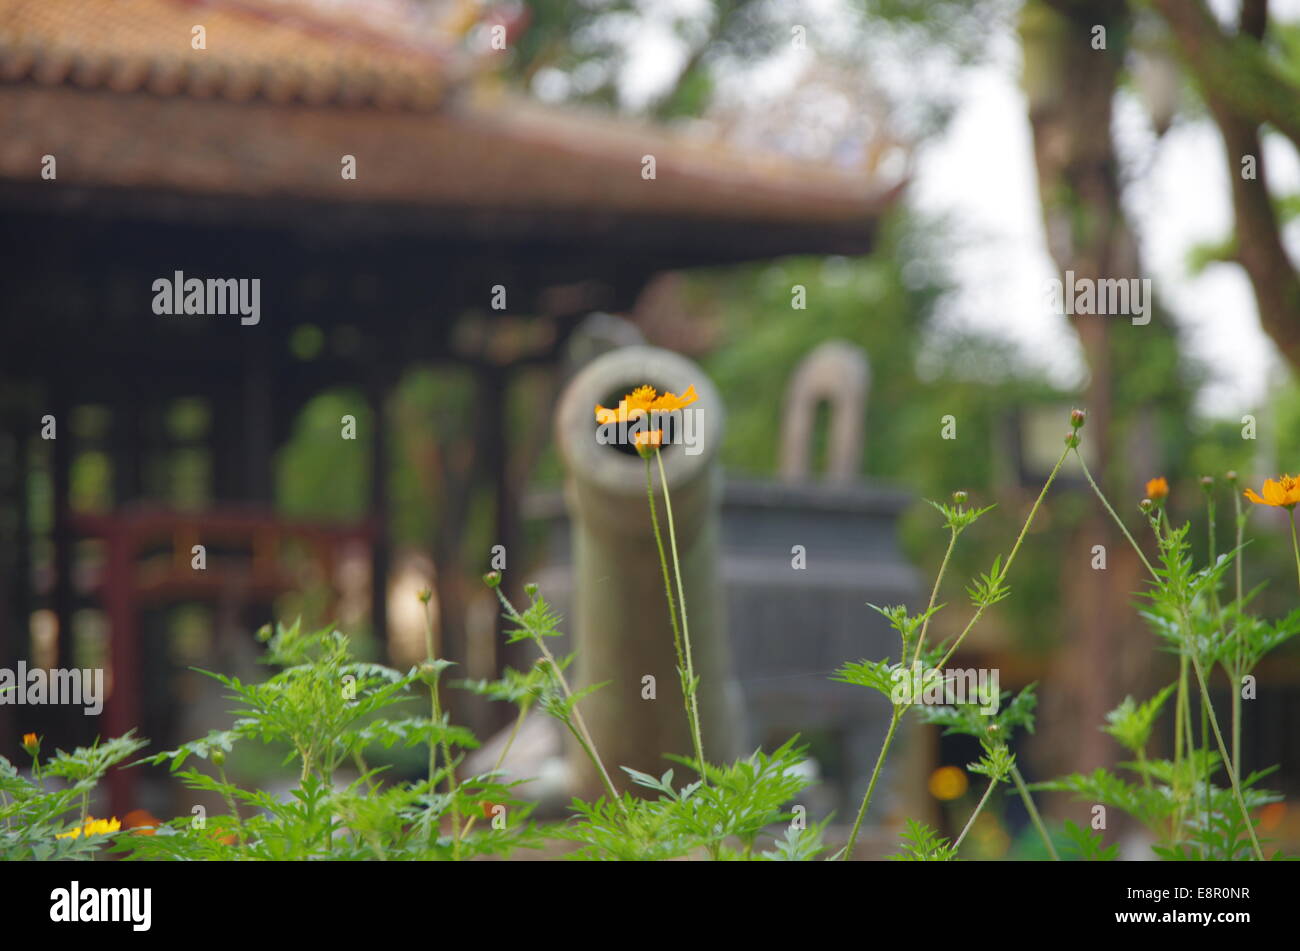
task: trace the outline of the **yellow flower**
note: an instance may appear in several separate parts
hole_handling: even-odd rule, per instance
[[[679,397],[668,391],[661,395],[653,402],[652,409],[662,411],[674,411],[682,409],[696,402],[698,398],[693,385],[690,385],[686,391]]]
[[[953,766],[944,766],[934,771],[929,778],[928,786],[931,793],[935,798],[945,801],[957,800],[967,792],[968,782],[966,775],[960,768]]]
[[[1164,476],[1149,480],[1146,484],[1146,497],[1154,501],[1158,501],[1167,497],[1169,493],[1169,489],[1167,481]]]
[[[98,820],[88,816],[82,828],[75,828],[65,833],[57,834],[55,838],[79,838],[83,833],[87,836],[112,834],[120,830],[121,824],[119,820],[115,818],[106,820]]]
[[[634,436],[635,445],[639,448],[657,448],[661,446],[663,441],[663,430],[637,432]]]
[[[635,389],[620,400],[617,410],[610,410],[598,404],[595,409],[596,421],[601,424],[620,423],[638,418],[651,408],[656,398],[656,392],[653,386],[643,385]]]
[[[629,394],[622,398],[616,410],[606,408],[598,404],[595,408],[596,421],[601,424],[620,423],[638,418],[647,412],[668,412],[682,409],[697,401],[698,397],[692,384],[680,397],[668,391],[659,395],[653,386],[643,385],[636,388]]]
[[[39,737],[34,733],[23,734],[21,746],[30,754],[35,755],[35,752],[39,751]]]
[[[1262,487],[1263,497],[1257,494],[1251,489],[1246,489],[1244,495],[1253,503],[1285,508],[1291,511],[1300,500],[1300,479],[1286,475],[1281,475],[1278,480],[1266,479]]]

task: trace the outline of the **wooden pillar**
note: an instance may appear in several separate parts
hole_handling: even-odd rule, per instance
[[[387,656],[388,632],[387,596],[390,565],[390,542],[388,484],[389,471],[388,464],[387,414],[388,386],[377,378],[372,378],[366,391],[371,411],[370,472],[370,506],[374,529],[371,564],[372,629],[382,658]]]
[[[54,573],[52,605],[57,624],[56,667],[66,669],[74,668],[74,643],[72,627],[75,593],[73,580],[74,560],[74,540],[71,523],[70,477],[73,454],[72,401],[63,390],[63,384],[56,381],[52,395],[53,414],[56,421],[55,438],[49,441],[53,505],[52,534]],[[66,745],[80,739],[78,725],[72,718],[80,713],[74,708],[55,706],[50,709],[50,720],[57,731],[59,744]]]
[[[245,461],[244,497],[249,501],[270,505],[274,496],[273,456],[274,452],[274,412],[272,359],[269,342],[265,335],[257,334],[248,349],[243,386],[244,405],[242,453]]]
[[[11,461],[8,468],[0,472],[0,549],[0,666],[14,671],[19,659],[29,652],[30,620],[30,542],[28,505],[29,432],[22,422],[15,420],[3,436],[13,451],[7,454]],[[13,704],[0,705],[0,754],[16,754],[18,736],[23,732],[15,720]]]
[[[143,455],[141,434],[142,424],[141,416],[143,410],[134,381],[123,381],[124,389],[117,394],[113,407],[111,438],[113,493],[113,505],[118,508],[129,502],[139,499],[142,494]]]
[[[109,657],[110,690],[104,713],[103,736],[117,738],[141,723],[141,699],[139,633],[133,595],[133,574],[134,546],[126,523],[113,519],[106,540],[105,606],[110,634]],[[133,791],[137,770],[114,768],[107,775],[111,815],[123,816],[134,807]]]

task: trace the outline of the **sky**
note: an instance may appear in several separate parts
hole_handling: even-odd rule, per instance
[[[1084,376],[1077,340],[1064,319],[1049,312],[1044,288],[1056,274],[1045,244],[1026,106],[1019,85],[1019,47],[1009,29],[990,31],[986,65],[956,71],[940,55],[931,63],[885,41],[860,54],[902,117],[920,101],[937,93],[957,106],[947,129],[919,150],[908,197],[915,211],[946,220],[955,249],[948,263],[958,287],[940,310],[941,325],[997,333],[1062,386],[1077,386]],[[1227,237],[1233,221],[1223,146],[1210,119],[1183,113],[1159,139],[1136,95],[1123,91],[1117,99],[1113,129],[1127,180],[1123,197],[1157,295],[1183,330],[1191,354],[1206,361],[1213,374],[1195,403],[1202,416],[1231,418],[1261,405],[1270,384],[1286,375],[1280,357],[1260,327],[1252,290],[1243,270],[1233,264],[1215,264],[1193,277],[1186,264],[1190,248]],[[630,33],[620,87],[625,105],[636,108],[672,81],[685,57],[684,45],[672,29],[673,16],[702,14],[705,0],[655,0]],[[814,65],[820,33],[810,27],[810,51],[786,50],[748,71],[736,66],[719,78],[719,97],[760,110],[796,93]],[[1300,190],[1300,161],[1288,142],[1271,139],[1264,145],[1271,188],[1278,194]],[[831,25],[849,9],[842,0],[807,0],[810,19]],[[1273,16],[1285,20],[1300,19],[1300,0],[1274,0]],[[1285,235],[1294,257],[1300,261],[1300,225]],[[1233,0],[1212,0],[1212,7],[1224,18],[1236,10]]]
[[[1009,38],[990,65],[969,73],[959,109],[945,135],[924,151],[915,179],[911,201],[922,212],[952,216],[965,240],[951,265],[961,290],[949,303],[947,317],[956,325],[1006,333],[1031,359],[1064,384],[1079,381],[1083,367],[1077,343],[1063,318],[1049,313],[1043,289],[1056,274],[1045,244],[1025,101],[1017,85],[1018,55]],[[1232,213],[1227,168],[1218,132],[1207,118],[1181,119],[1158,141],[1142,106],[1129,92],[1120,94],[1113,129],[1126,169],[1136,171],[1125,187],[1124,202],[1139,240],[1145,268],[1173,320],[1186,330],[1190,353],[1209,361],[1214,375],[1198,398],[1197,410],[1206,416],[1233,417],[1260,404],[1270,381],[1283,372],[1275,347],[1261,329],[1251,287],[1243,271],[1233,264],[1212,265],[1197,277],[1188,273],[1187,252],[1199,243],[1217,241],[1231,233]],[[1270,139],[1265,156],[1272,188],[1278,193],[1300,189],[1300,164],[1287,144]],[[1293,231],[1288,245],[1294,254],[1300,247]]]

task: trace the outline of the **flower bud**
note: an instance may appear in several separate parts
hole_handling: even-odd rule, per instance
[[[1235,485],[1238,480],[1238,473],[1234,470],[1229,470],[1225,475],[1226,481],[1230,484]]]
[[[953,491],[952,498],[953,502],[958,505],[962,505],[966,503],[968,496],[967,492],[961,490]]]
[[[28,733],[23,736],[22,741],[22,747],[30,756],[35,756],[39,753],[40,747],[40,740],[36,733]]]
[[[432,590],[425,588],[419,591],[417,595],[420,602],[427,605],[430,601],[432,597]]]
[[[1150,514],[1154,506],[1154,504],[1152,500],[1148,498],[1144,498],[1139,503],[1139,509],[1145,514]]]
[[[214,765],[221,768],[224,765],[226,757],[223,751],[219,750],[215,750],[212,754],[211,759]]]
[[[1212,494],[1215,486],[1215,481],[1213,477],[1207,475],[1200,478],[1200,486],[1207,496]]]
[[[1076,431],[1072,430],[1065,438],[1065,444],[1068,448],[1075,449],[1079,446],[1079,438]]]
[[[1086,411],[1079,409],[1073,409],[1071,413],[1071,427],[1076,430],[1082,427],[1086,420]]]
[[[525,593],[530,599],[534,599],[537,595],[539,589],[537,583],[529,583],[524,586]]]
[[[493,571],[486,573],[483,577],[484,583],[490,588],[494,589],[499,587],[501,576],[499,571]]]
[[[260,627],[256,633],[256,639],[260,642],[265,643],[269,641],[273,634],[273,630],[271,624],[265,624]]]

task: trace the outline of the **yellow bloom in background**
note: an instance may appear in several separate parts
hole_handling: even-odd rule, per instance
[[[1149,480],[1146,484],[1146,497],[1154,501],[1158,501],[1167,497],[1169,493],[1169,487],[1165,477],[1159,477]]]
[[[29,753],[33,753],[34,750],[39,748],[39,740],[37,734],[33,733],[23,734],[21,746]]]
[[[928,785],[929,790],[934,797],[943,801],[949,801],[957,799],[964,795],[968,788],[968,780],[964,771],[957,766],[943,766],[933,772],[929,778]]]
[[[120,822],[117,818],[98,820],[88,816],[82,828],[75,828],[65,833],[57,834],[55,838],[79,838],[83,833],[87,836],[96,835],[105,835],[117,832],[122,827]]]
[[[1263,496],[1258,495],[1251,489],[1246,489],[1244,495],[1253,503],[1285,508],[1291,510],[1300,500],[1300,479],[1286,475],[1281,475],[1278,480],[1266,479],[1262,487]]]

